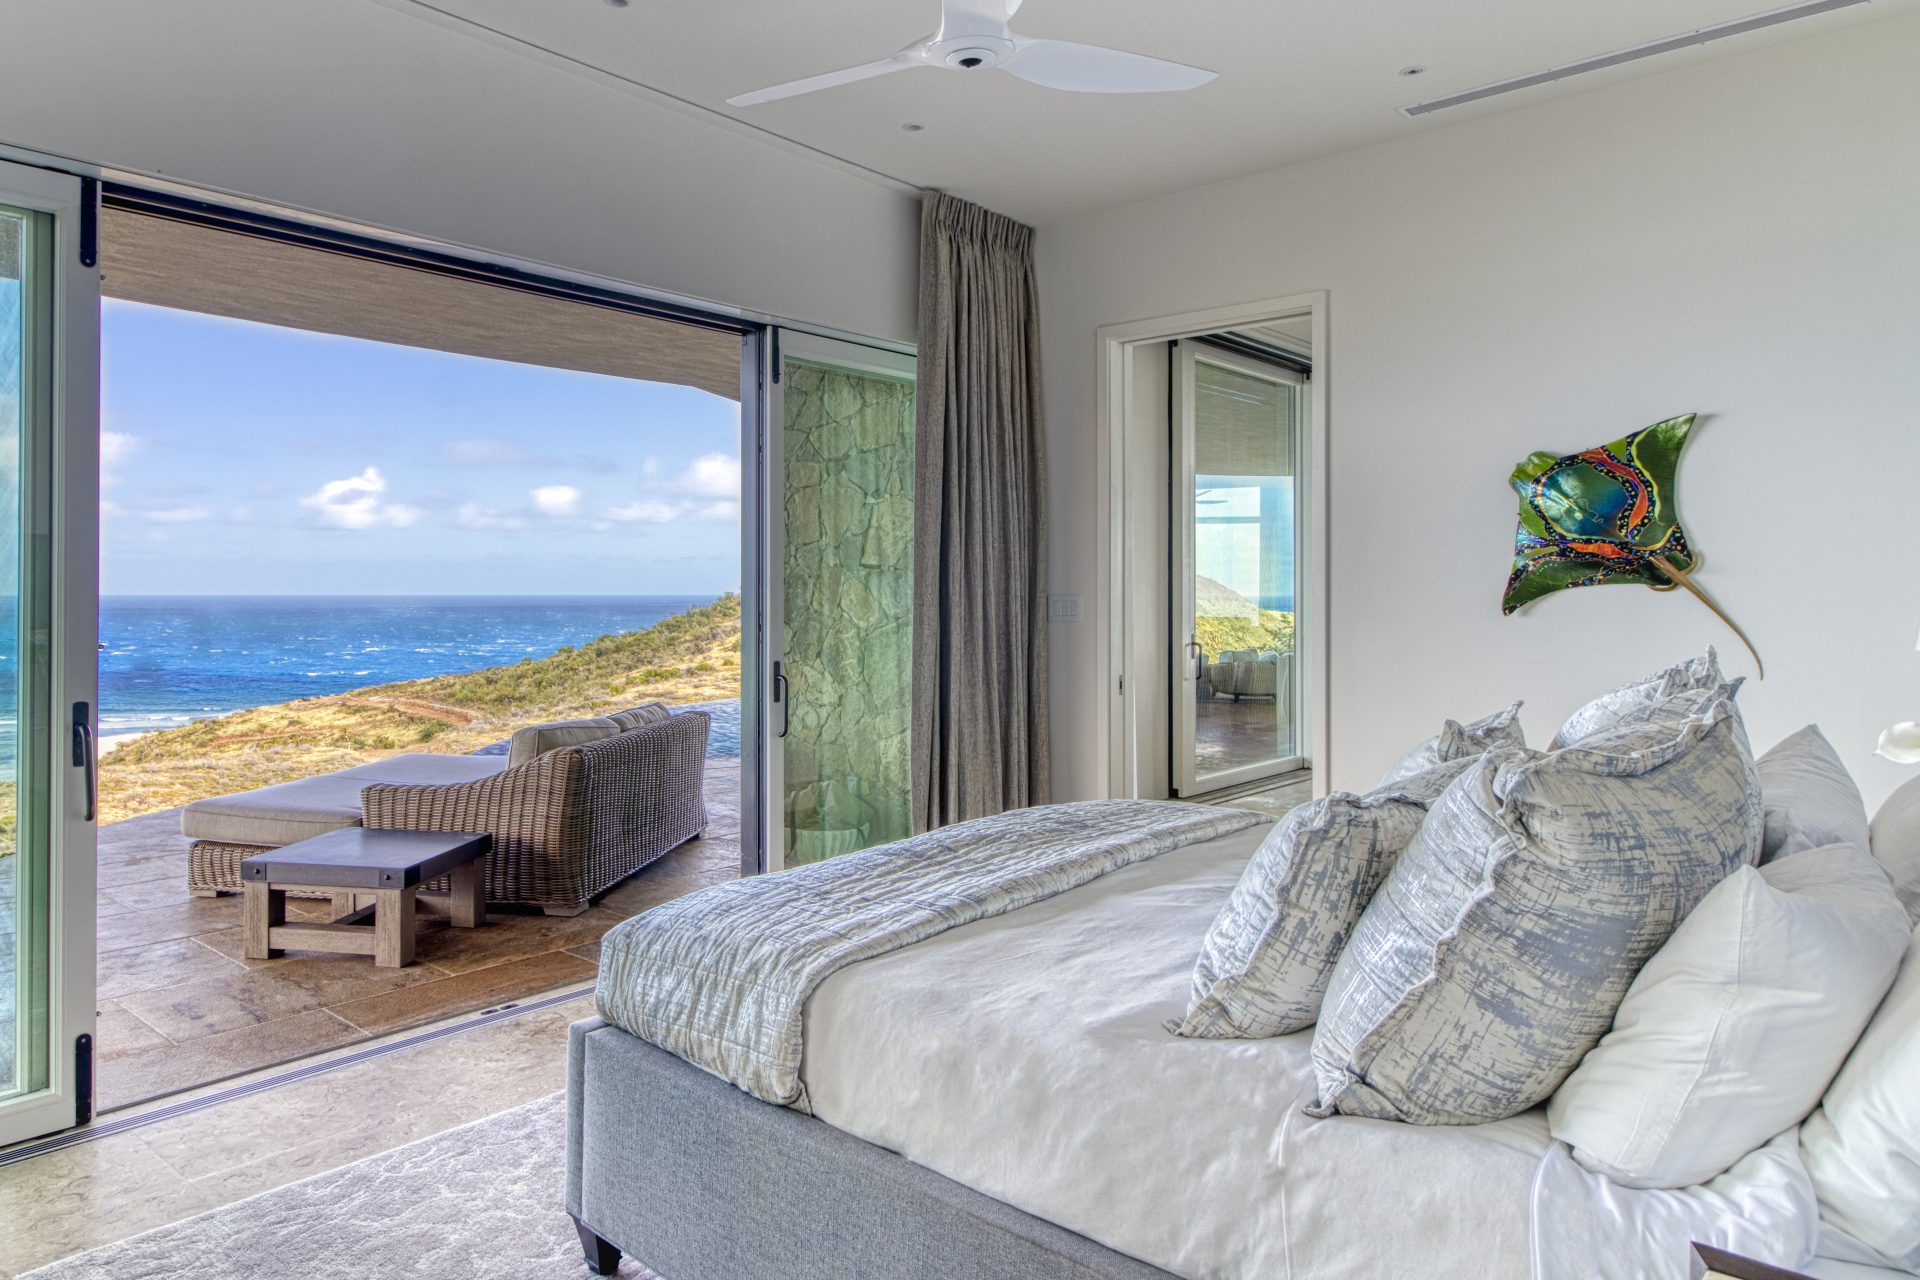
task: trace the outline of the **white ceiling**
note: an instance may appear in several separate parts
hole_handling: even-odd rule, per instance
[[[1403,106],[1780,7],[1768,0],[1419,0],[1028,0],[1012,24],[1019,35],[1073,39],[1156,55],[1217,70],[1219,79],[1195,91],[1166,95],[1110,96],[1050,92],[998,72],[968,74],[918,69],[756,108],[728,109],[724,99],[755,88],[886,56],[936,27],[939,0],[632,0],[625,8],[597,0],[405,0],[731,116],[916,185],[942,188],[1030,222],[1043,223],[1523,105],[1920,9],[1920,0],[1880,0],[1412,121],[1398,113]],[[1397,74],[1412,63],[1428,68],[1417,78]]]

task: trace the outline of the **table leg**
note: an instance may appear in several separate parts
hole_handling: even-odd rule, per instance
[[[264,882],[249,881],[244,884],[243,925],[244,953],[248,959],[268,959],[278,957],[282,952],[270,945],[272,929],[286,923],[285,892]]]
[[[374,891],[374,954],[376,967],[403,967],[413,962],[415,953],[415,901],[417,886],[397,890],[383,889]]]
[[[351,891],[336,891],[332,894],[331,905],[331,918],[337,922],[355,913],[359,908],[359,895]]]
[[[486,915],[485,894],[485,860],[476,860],[456,869],[451,873],[448,911],[450,924],[455,927],[472,928],[482,924]]]

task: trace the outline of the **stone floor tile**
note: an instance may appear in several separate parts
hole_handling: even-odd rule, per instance
[[[592,981],[596,972],[595,964],[567,951],[549,952],[461,973],[419,986],[327,1005],[329,1012],[373,1035],[421,1024],[436,1017],[479,1009],[571,984]]]
[[[100,1064],[96,1074],[96,1110],[102,1112],[298,1058],[363,1039],[365,1034],[320,1009],[295,1016],[247,1026],[238,1030],[201,1037],[188,1043],[152,1049]]]

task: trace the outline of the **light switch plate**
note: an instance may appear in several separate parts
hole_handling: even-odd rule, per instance
[[[1078,623],[1081,618],[1081,598],[1077,595],[1054,595],[1049,597],[1049,622],[1054,623]]]

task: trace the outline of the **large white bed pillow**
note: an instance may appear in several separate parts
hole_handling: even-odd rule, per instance
[[[1758,758],[1757,765],[1766,817],[1761,862],[1828,845],[1845,844],[1870,851],[1870,822],[1861,793],[1842,761],[1817,725],[1809,725],[1784,739]]]
[[[1689,691],[1714,690],[1724,683],[1715,651],[1710,645],[1702,657],[1687,660],[1602,694],[1572,714],[1551,741],[1550,749],[1558,750],[1587,738],[1619,727],[1625,717],[1642,717],[1653,707]]]
[[[1800,1129],[1801,1154],[1818,1196],[1822,1222],[1890,1264],[1920,1274],[1920,930],[1914,931],[1898,977],[1817,1108]]]
[[[1633,980],[1608,1032],[1548,1102],[1549,1132],[1571,1146],[1580,1165],[1632,1188],[1679,1188],[1706,1182],[1811,1113],[1891,984],[1908,944],[1911,927],[1882,868],[1863,848],[1837,845],[1794,853],[1758,869],[1742,866],[1713,888]]]
[[[1920,778],[1904,784],[1888,798],[1874,816],[1871,825],[1871,850],[1892,878],[1895,889],[1913,921],[1920,925]]]
[[[1440,733],[1413,748],[1384,774],[1379,785],[1384,787],[1425,772],[1443,764],[1469,760],[1494,747],[1521,747],[1525,745],[1523,733],[1517,719],[1522,703],[1517,700],[1502,711],[1464,724],[1450,719],[1445,722]]]
[[[1290,811],[1272,830],[1255,853],[1208,932],[1195,967],[1189,1006],[1185,1016],[1165,1023],[1174,1035],[1193,1038],[1263,1038],[1295,1032],[1316,1022],[1332,970],[1357,920],[1424,820],[1429,805],[1471,762],[1465,758],[1431,767],[1364,795],[1336,792]]]
[[[1728,685],[1698,715],[1606,733],[1549,755],[1504,749],[1486,753],[1446,790],[1364,914],[1336,966],[1311,1046],[1319,1092],[1311,1114],[1343,1113],[1429,1124],[1462,1124],[1501,1119],[1544,1102],[1607,1030],[1635,974],[1715,884],[1759,854],[1761,807],[1751,751]]]

